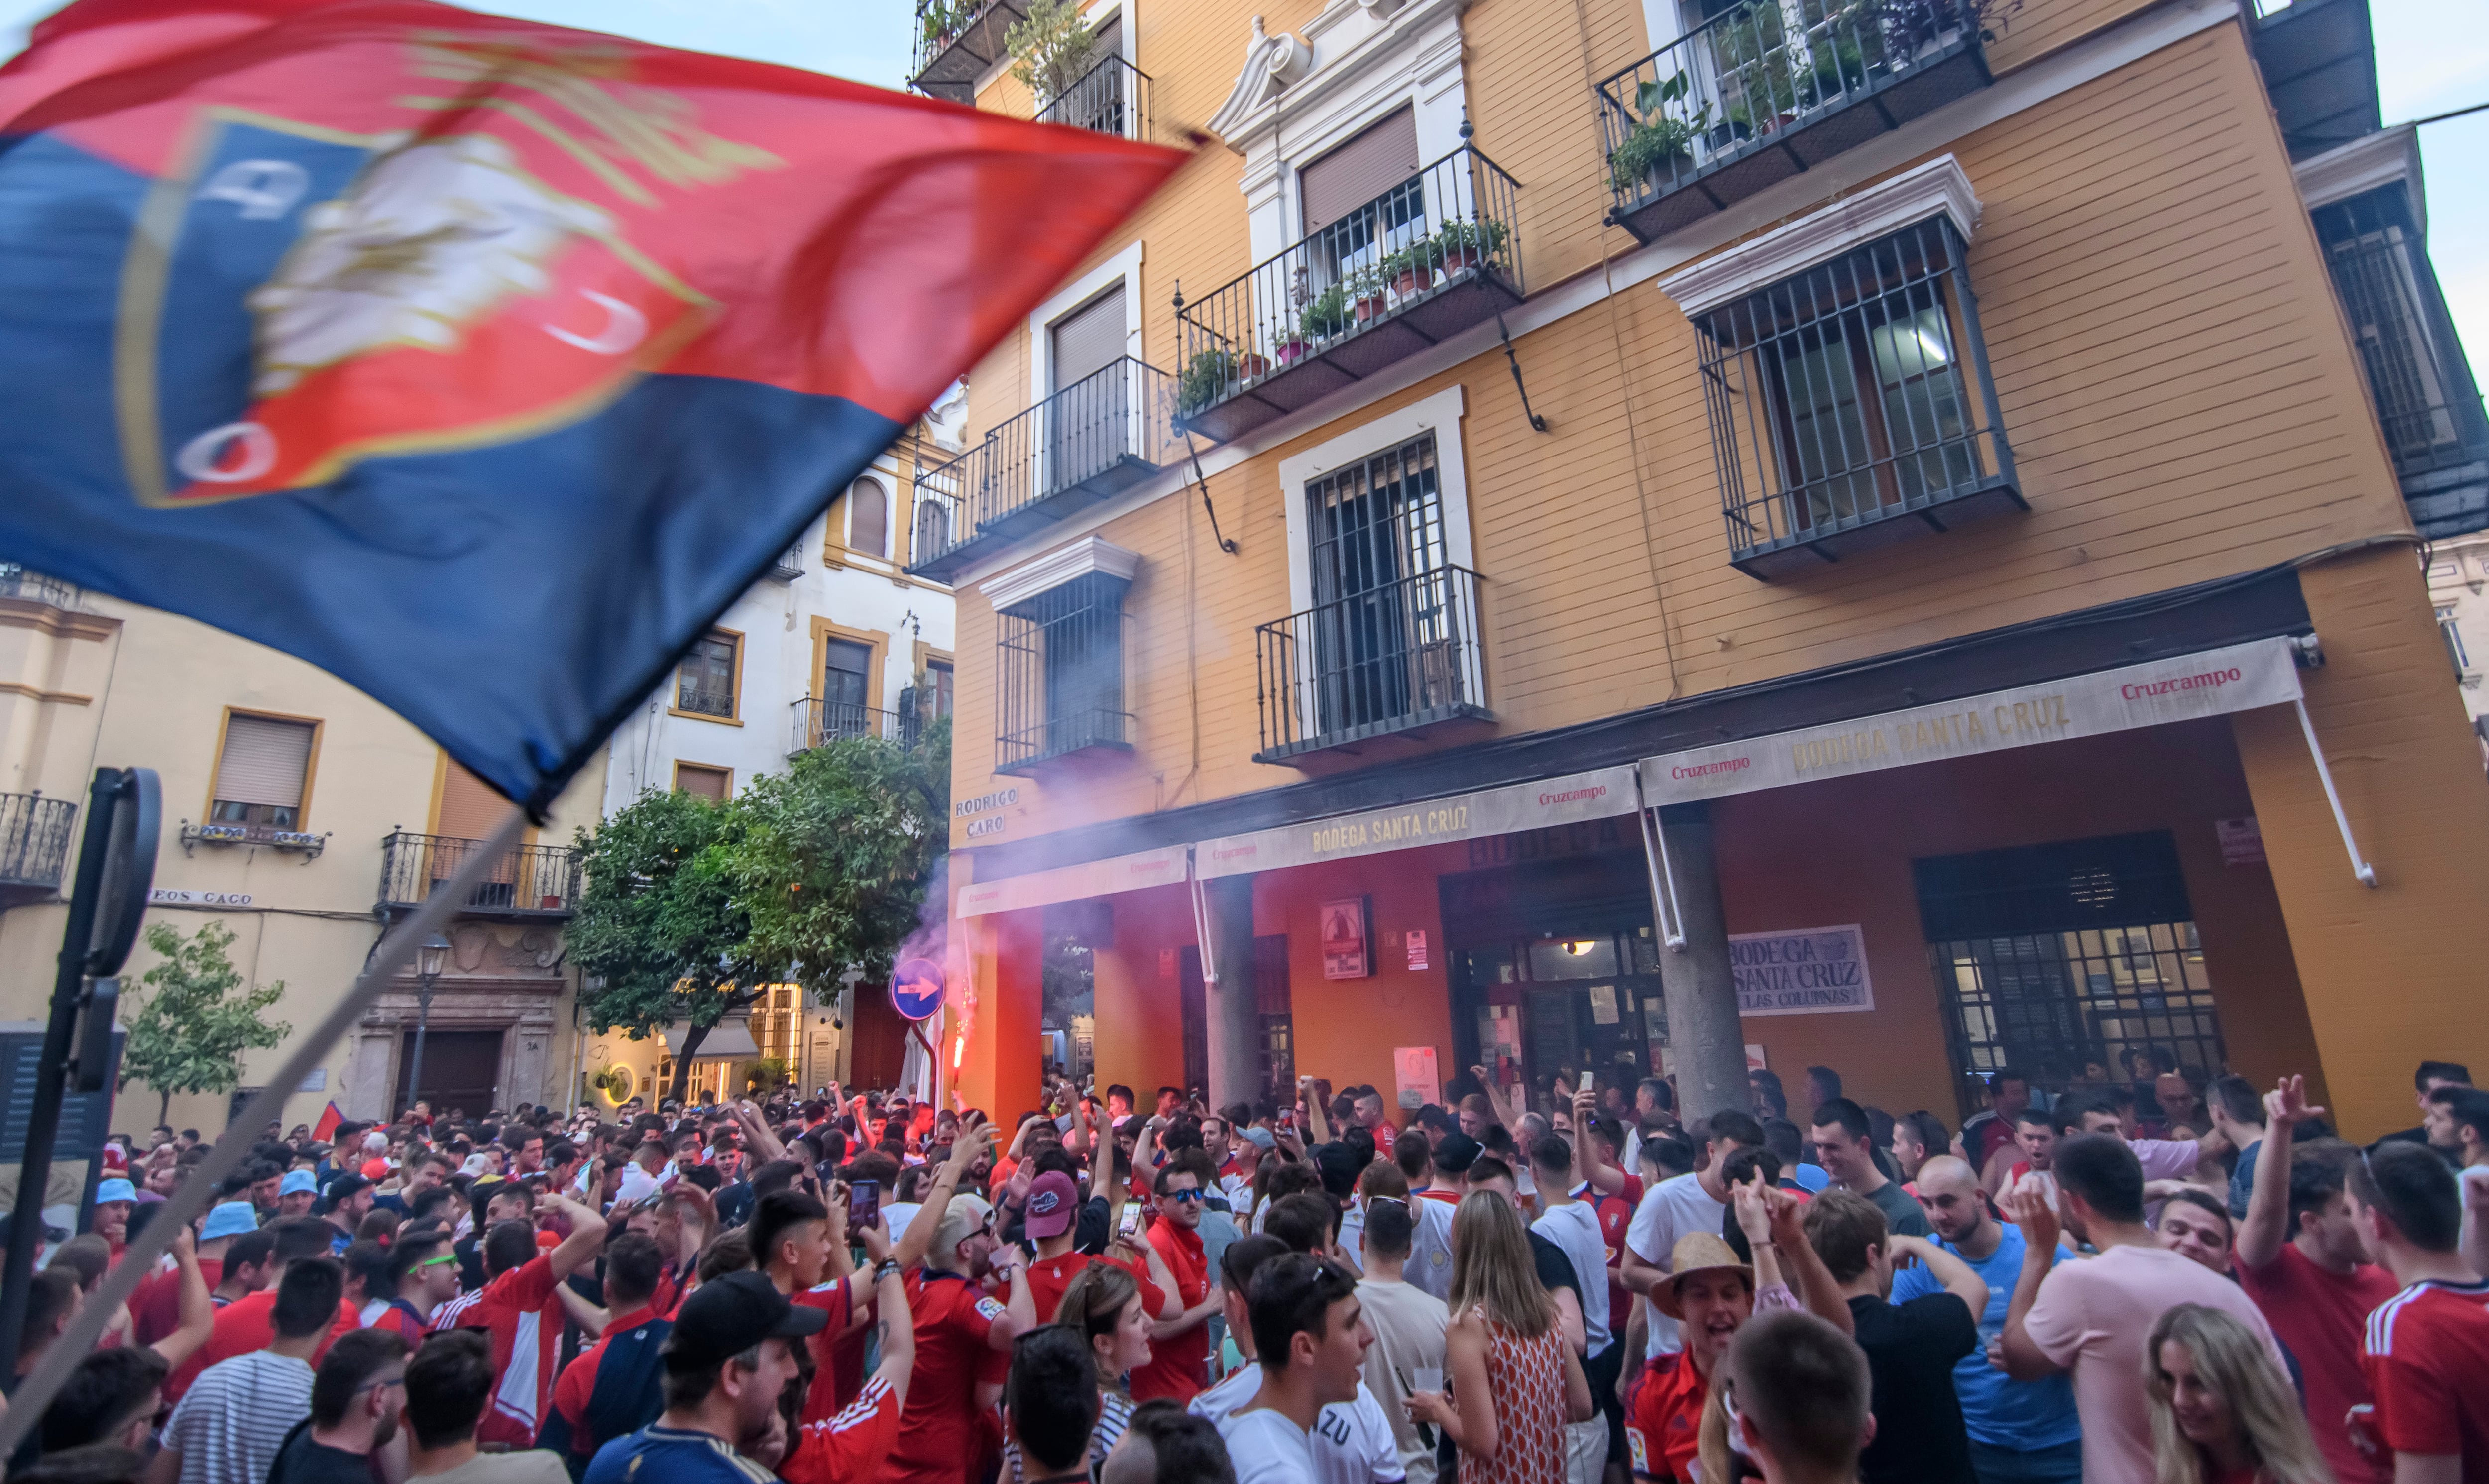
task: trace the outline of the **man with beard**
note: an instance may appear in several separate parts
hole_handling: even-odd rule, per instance
[[[405,1344],[394,1332],[364,1328],[338,1339],[321,1362],[315,1375],[309,1416],[294,1426],[277,1452],[268,1477],[269,1484],[369,1484],[375,1473],[372,1455],[395,1438],[407,1359]]]
[[[1987,1284],[1989,1298],[1977,1322],[1982,1347],[1956,1363],[1953,1382],[1969,1440],[1973,1469],[1983,1484],[2078,1484],[2081,1474],[2080,1425],[2070,1380],[2062,1374],[2032,1381],[2014,1381],[1993,1363],[2022,1261],[2025,1241],[2018,1228],[1994,1219],[1971,1168],[1959,1157],[1941,1156],[1928,1159],[1917,1174],[1918,1197],[1942,1249],[1955,1255]],[[1942,1290],[1924,1265],[1895,1272],[1891,1298],[1897,1304]],[[2066,1262],[2072,1255],[2059,1246],[2051,1261]]]

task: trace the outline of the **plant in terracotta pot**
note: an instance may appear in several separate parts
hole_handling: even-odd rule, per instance
[[[1431,287],[1436,268],[1442,259],[1442,249],[1434,238],[1419,239],[1387,257],[1382,265],[1384,275],[1389,279],[1394,293],[1405,300]]]
[[[1338,335],[1346,329],[1350,322],[1347,294],[1343,283],[1332,283],[1305,304],[1300,315],[1300,328],[1307,341],[1319,341]]]
[[[1670,110],[1669,105],[1680,103],[1690,89],[1690,79],[1680,71],[1666,81],[1646,80],[1638,86],[1634,109],[1636,120],[1625,139],[1610,156],[1612,186],[1619,192],[1634,192],[1646,182],[1654,183],[1664,167],[1672,178],[1680,178],[1693,169],[1692,143],[1708,129],[1711,105],[1707,100],[1698,108]]]
[[[1439,250],[1439,264],[1447,278],[1478,266],[1501,251],[1507,236],[1507,228],[1500,221],[1483,219],[1475,221],[1454,221],[1446,223],[1433,239]]]
[[[1238,374],[1239,360],[1232,353],[1222,350],[1207,350],[1194,354],[1179,377],[1178,403],[1180,413],[1187,414],[1201,410],[1219,398]]]
[[[1388,311],[1389,302],[1385,293],[1385,275],[1379,268],[1363,268],[1350,274],[1346,281],[1347,291],[1354,300],[1356,322],[1361,326]]]

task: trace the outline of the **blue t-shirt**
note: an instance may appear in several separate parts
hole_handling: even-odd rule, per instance
[[[585,1484],[777,1484],[774,1473],[739,1454],[720,1439],[706,1433],[653,1425],[613,1440],[601,1446],[586,1471]]]
[[[1983,1345],[1956,1364],[1954,1380],[1967,1433],[1974,1442],[2001,1448],[2031,1450],[2077,1441],[2080,1430],[2070,1373],[2029,1382],[2016,1382],[1987,1360],[1987,1345],[2002,1334],[2026,1245],[2018,1227],[2001,1223],[2002,1241],[1986,1260],[1974,1261],[1941,1239],[1937,1244],[1966,1262],[1988,1286],[1988,1302],[1977,1325]],[[1943,1290],[1923,1265],[1896,1270],[1890,1299],[1896,1304]],[[2060,1245],[2054,1261],[2065,1262],[2072,1255]]]

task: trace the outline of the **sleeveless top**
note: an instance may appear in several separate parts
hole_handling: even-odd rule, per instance
[[[1492,1461],[1460,1451],[1460,1484],[1561,1484],[1566,1477],[1564,1433],[1566,1391],[1562,1335],[1554,1326],[1535,1339],[1528,1338],[1473,1309],[1488,1333],[1487,1370],[1489,1390],[1499,1424],[1499,1451]]]

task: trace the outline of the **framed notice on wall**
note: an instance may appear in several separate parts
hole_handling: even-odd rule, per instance
[[[1321,902],[1319,910],[1319,938],[1326,980],[1362,979],[1372,974],[1371,939],[1367,898],[1359,898]]]
[[[1731,959],[1742,1016],[1873,1011],[1874,1002],[1860,926],[1846,926],[1731,935]]]

